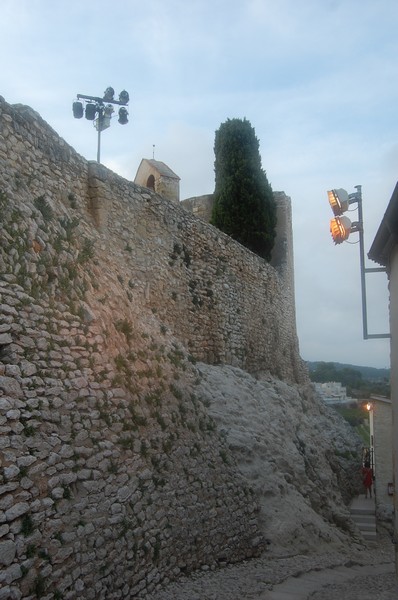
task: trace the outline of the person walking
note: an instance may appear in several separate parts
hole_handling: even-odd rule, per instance
[[[362,477],[363,483],[365,490],[365,498],[367,498],[369,492],[369,497],[372,498],[373,473],[373,471],[371,467],[369,462],[365,462],[363,467],[362,468]]]

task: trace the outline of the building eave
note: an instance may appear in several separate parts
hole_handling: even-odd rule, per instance
[[[368,254],[369,259],[374,261],[381,265],[388,267],[391,253],[393,249],[398,243],[398,183],[397,183],[380,225]]]
[[[373,395],[371,395],[370,398],[371,401],[376,402],[380,402],[382,403],[391,405],[392,403],[391,399],[383,396]]]

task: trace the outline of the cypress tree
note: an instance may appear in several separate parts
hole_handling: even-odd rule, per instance
[[[215,135],[214,151],[215,155],[215,185],[214,202],[211,223],[266,260],[270,260],[275,237],[276,221],[276,208],[272,190],[261,164],[261,158],[259,152],[259,142],[249,121],[245,119],[230,119],[221,124]]]

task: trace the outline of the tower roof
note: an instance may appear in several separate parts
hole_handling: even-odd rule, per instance
[[[138,170],[139,171],[141,167],[144,162],[148,164],[158,171],[159,174],[163,176],[178,180],[180,180],[180,177],[173,172],[164,162],[155,160],[156,159],[142,159],[140,166]]]

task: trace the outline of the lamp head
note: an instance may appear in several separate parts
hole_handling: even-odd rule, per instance
[[[123,104],[128,104],[129,100],[129,95],[127,91],[125,90],[123,90],[119,95],[119,102],[121,102]]]
[[[91,102],[86,104],[85,113],[86,119],[93,121],[95,119],[97,110],[97,104]]]
[[[349,196],[346,190],[342,189],[334,189],[327,192],[330,205],[335,216],[339,216],[348,210],[349,202]]]
[[[119,109],[118,116],[119,114],[118,122],[121,124],[127,124],[128,122],[128,112],[126,108],[122,107]]]
[[[340,244],[348,239],[352,229],[352,225],[351,220],[344,216],[337,216],[330,221],[330,232],[332,236],[333,240],[335,244]]]
[[[74,119],[75,118],[79,118],[79,119],[83,117],[83,106],[82,102],[78,101],[74,101],[72,106]]]
[[[104,93],[103,100],[106,102],[112,102],[114,98],[114,90],[112,87],[108,87],[105,91]]]

